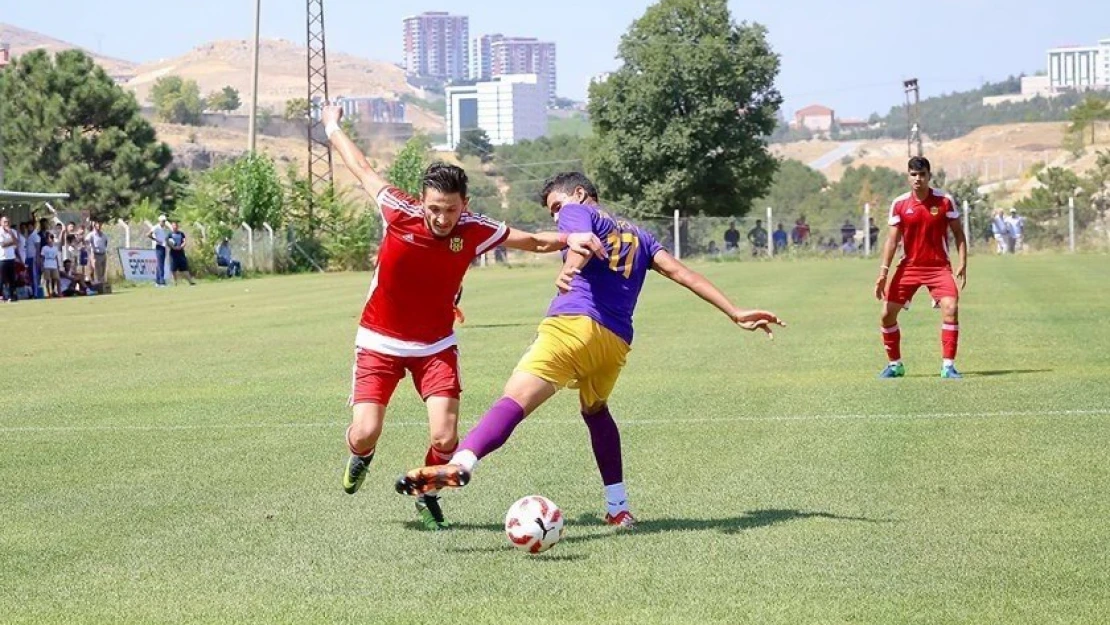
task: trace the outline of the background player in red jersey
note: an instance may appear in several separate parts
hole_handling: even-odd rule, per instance
[[[499,245],[534,252],[557,252],[569,246],[573,252],[608,257],[598,238],[592,234],[526,233],[468,210],[467,177],[462,168],[442,163],[431,164],[424,173],[420,199],[412,197],[395,187],[371,167],[356,145],[338,127],[343,112],[336,106],[325,106],[321,115],[330,141],[365,190],[376,200],[385,226],[376,268],[356,336],[356,354],[350,402],[353,408],[353,420],[345,435],[350,452],[344,477],[344,491],[353,494],[361,485],[374,454],[390,397],[407,371],[412,374],[415,385],[427,407],[431,442],[425,458],[426,464],[443,464],[458,447],[457,422],[461,389],[456,338],[454,331],[456,297],[473,258]],[[417,508],[427,529],[447,527],[435,492],[417,501]]]
[[[913,157],[907,165],[912,190],[892,201],[888,222],[891,227],[882,252],[882,264],[875,288],[875,295],[883,304],[881,330],[889,364],[880,374],[881,379],[903,377],[905,372],[900,353],[900,332],[897,321],[900,310],[907,308],[918,287],[927,286],[933,299],[939,302],[943,317],[941,335],[943,357],[941,378],[962,378],[954,366],[958,342],[958,303],[960,291],[966,284],[967,245],[965,235],[960,224],[958,207],[951,196],[930,186],[931,168],[929,161],[922,157]],[[948,252],[948,235],[950,231],[956,243],[959,259],[955,274],[960,282],[960,290],[956,287]],[[889,284],[887,280],[889,267],[900,242],[903,248],[903,256]]]

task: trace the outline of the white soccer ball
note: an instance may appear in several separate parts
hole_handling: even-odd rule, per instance
[[[511,506],[505,518],[505,533],[513,547],[535,554],[548,550],[562,539],[564,532],[564,519],[561,511],[555,503],[543,496],[534,495],[521,498]]]

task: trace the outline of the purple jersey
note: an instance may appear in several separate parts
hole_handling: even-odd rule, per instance
[[[629,222],[615,218],[599,207],[575,204],[563,206],[558,215],[558,229],[563,233],[594,232],[609,251],[610,258],[605,261],[592,257],[572,281],[572,289],[568,293],[556,295],[546,316],[586,315],[631,344],[633,335],[632,316],[647,273],[651,269],[654,255],[663,249],[652,234]]]

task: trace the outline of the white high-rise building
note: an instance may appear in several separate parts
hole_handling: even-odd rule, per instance
[[[451,15],[445,12],[427,12],[420,15],[404,18],[403,26],[404,64],[407,74],[445,79],[466,79],[470,73],[469,50],[469,21],[467,16]]]
[[[505,75],[469,86],[453,86],[446,89],[447,110],[446,115],[447,145],[452,149],[456,149],[465,131],[476,128],[484,130],[493,145],[510,145],[523,140],[532,140],[544,136],[547,130],[546,90],[535,74]]]
[[[1049,87],[1053,92],[1067,90],[1110,89],[1110,39],[1103,39],[1093,46],[1067,46],[1054,48],[1047,50],[1047,71]]]
[[[484,80],[488,80],[493,77],[493,73],[492,44],[503,40],[504,36],[500,34],[490,34],[474,39],[471,54],[471,79],[479,81]]]
[[[512,37],[502,37],[498,34],[490,43],[490,77],[510,75],[536,74],[539,78],[539,84],[544,88],[547,101],[553,102],[556,96],[557,82],[557,59],[555,42],[542,42],[534,38]]]

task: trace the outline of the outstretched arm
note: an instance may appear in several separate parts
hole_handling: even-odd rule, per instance
[[[734,305],[723,292],[704,276],[688,267],[664,249],[654,254],[652,268],[660,274],[685,287],[722,312],[741,328],[750,331],[762,329],[773,339],[772,325],[786,326],[774,313],[760,310],[745,310]]]
[[[321,120],[325,125],[326,131],[331,145],[338,151],[340,156],[347,167],[359,180],[361,185],[372,198],[376,199],[382,189],[390,185],[388,181],[371,166],[362,152],[338,125],[342,117],[342,108],[336,105],[328,105],[323,107],[321,114]]]
[[[570,234],[555,232],[532,233],[510,228],[508,236],[504,242],[505,246],[514,249],[539,253],[557,252],[569,247],[571,251],[589,256],[594,255],[602,259],[608,258],[606,250],[599,239],[592,233],[578,233]]]

